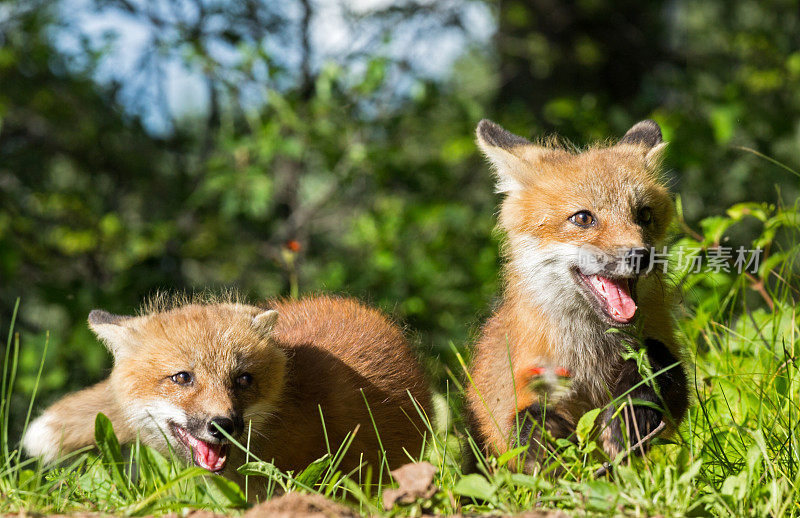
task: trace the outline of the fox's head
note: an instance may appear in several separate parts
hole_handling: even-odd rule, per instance
[[[509,281],[546,308],[555,308],[567,318],[594,316],[611,326],[624,326],[633,322],[636,314],[636,282],[640,274],[647,271],[651,260],[651,251],[664,237],[673,213],[673,205],[667,190],[659,178],[660,156],[665,146],[658,125],[650,120],[639,122],[615,145],[593,147],[579,154],[553,145],[538,145],[511,133],[490,121],[482,120],[477,129],[478,144],[492,165],[497,178],[497,191],[505,194],[500,213],[500,225],[508,237],[507,248]]]
[[[227,434],[238,440],[244,436],[249,422],[263,420],[273,411],[283,388],[286,357],[269,337],[278,317],[277,312],[240,304],[190,304],[173,309],[134,317],[117,316],[101,310],[93,310],[88,318],[90,327],[112,352],[115,364],[111,379],[117,402],[132,430],[138,433],[143,442],[165,453],[171,451],[188,462],[192,460],[201,467],[217,472],[224,468],[229,448]]]

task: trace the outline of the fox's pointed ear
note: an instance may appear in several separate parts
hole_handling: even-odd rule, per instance
[[[253,325],[258,331],[264,335],[268,335],[272,330],[277,322],[279,314],[276,310],[266,310],[256,315],[253,319]]]
[[[482,119],[478,125],[476,131],[478,145],[491,164],[497,177],[496,192],[503,192],[522,190],[526,176],[531,171],[526,171],[526,165],[530,166],[530,160],[542,149],[524,138],[510,132],[490,120]]]
[[[637,123],[629,129],[619,142],[619,144],[630,144],[640,146],[645,151],[645,161],[649,164],[655,164],[659,162],[667,143],[663,141],[662,132],[658,124],[654,120],[647,119]]]
[[[89,326],[98,337],[106,346],[112,354],[116,357],[127,341],[127,336],[130,331],[125,324],[131,317],[116,315],[103,310],[95,309],[90,312],[88,318]]]
[[[651,148],[663,142],[662,133],[658,124],[654,120],[647,119],[637,123],[629,129],[619,142],[621,144],[635,144],[645,146]]]

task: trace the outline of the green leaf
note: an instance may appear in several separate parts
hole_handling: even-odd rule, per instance
[[[595,480],[586,483],[586,489],[588,489],[589,500],[587,508],[594,511],[601,511],[605,512],[615,507],[616,498],[619,494],[618,489],[615,485],[605,481],[599,480]]]
[[[469,474],[460,479],[453,488],[453,492],[460,495],[482,500],[491,501],[497,489],[491,485],[488,480],[481,475],[477,474]]]
[[[712,216],[702,220],[700,224],[702,228],[706,244],[719,243],[721,240],[724,233],[729,227],[735,223],[733,220],[727,217],[719,216]]]
[[[594,427],[595,422],[602,409],[600,408],[596,408],[585,413],[579,420],[576,427],[576,434],[580,444],[584,444],[588,437]]]
[[[788,252],[777,252],[771,254],[766,260],[762,260],[758,268],[758,277],[764,279],[771,270],[779,268],[783,264],[791,258],[791,254]]]
[[[324,472],[328,469],[331,464],[332,458],[331,454],[327,453],[325,455],[314,461],[299,474],[294,480],[299,484],[310,489],[317,483]]]
[[[527,451],[528,447],[527,445],[523,445],[508,451],[502,454],[498,459],[498,466],[504,466],[512,459],[522,454]]]
[[[18,484],[18,488],[25,489],[27,484],[30,482],[34,484],[37,482],[36,472],[32,470],[28,469],[24,469],[19,471]]]
[[[767,221],[772,208],[769,204],[752,202],[738,203],[734,205],[727,210],[727,214],[733,219],[737,221],[741,220],[746,216],[752,216],[763,222]]]
[[[240,508],[247,505],[246,499],[239,486],[234,482],[218,475],[215,475],[210,478],[210,481],[215,488],[221,493],[228,502],[229,506]]]
[[[128,482],[123,471],[124,463],[120,445],[114,432],[112,422],[102,413],[98,413],[95,423],[95,439],[98,447],[101,453],[102,462],[110,474],[113,481],[120,492],[124,495],[129,497],[131,493],[128,486]]]
[[[563,449],[568,449],[575,446],[574,445],[574,444],[571,440],[559,437],[555,439],[555,443],[558,448]]]
[[[236,470],[241,474],[247,476],[260,476],[272,478],[273,477],[280,477],[280,472],[277,467],[270,463],[259,461],[254,461],[243,464]]]
[[[510,483],[514,486],[537,490],[548,490],[552,489],[552,484],[547,480],[544,477],[528,475],[523,473],[511,473],[508,478]]]
[[[112,479],[111,474],[102,462],[94,462],[82,473],[76,481],[76,487],[84,493],[93,495],[93,498],[104,500],[112,504],[122,503],[125,499],[120,497],[119,493],[116,489],[117,485]]]

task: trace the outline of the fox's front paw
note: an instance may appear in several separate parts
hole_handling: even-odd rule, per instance
[[[631,406],[626,404],[623,410],[617,413],[617,409],[613,404],[603,412],[601,420],[604,426],[601,436],[602,447],[606,453],[612,460],[620,453],[639,442],[643,438],[655,430],[659,425],[662,419],[662,413],[650,407],[642,406]],[[645,444],[641,447],[646,451],[650,444]],[[636,452],[640,451],[637,447]]]
[[[534,473],[537,465],[541,466],[547,464],[554,458],[555,440],[562,438],[568,438],[572,436],[574,431],[574,425],[560,415],[555,407],[544,408],[538,403],[530,406],[522,411],[516,416],[515,420],[519,427],[517,434],[517,445],[528,445],[524,468],[527,473]]]

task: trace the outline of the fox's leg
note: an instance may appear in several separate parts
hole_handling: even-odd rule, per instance
[[[27,454],[33,457],[41,457],[44,462],[51,462],[62,455],[94,444],[95,419],[98,413],[104,413],[111,421],[120,443],[129,442],[132,438],[132,434],[124,420],[118,407],[114,400],[109,381],[105,380],[93,386],[65,396],[51,406],[39,417],[30,424],[22,440],[22,446]]]
[[[515,433],[516,445],[529,445],[525,461],[525,471],[532,472],[536,463],[545,464],[552,450],[552,444],[547,435],[552,439],[567,438],[574,433],[574,425],[559,413],[557,403],[548,403],[549,400],[556,401],[569,383],[570,375],[566,369],[556,368],[528,367],[519,374],[516,381],[518,390],[517,399],[519,409],[513,419],[512,427]]]
[[[604,450],[612,459],[628,446],[636,443],[655,429],[663,419],[666,424],[677,424],[682,418],[688,406],[688,391],[685,373],[681,364],[675,365],[678,361],[661,341],[648,338],[645,343],[651,368],[654,374],[666,368],[671,368],[633,389],[642,379],[635,360],[626,360],[617,378],[616,385],[612,394],[615,399],[627,393],[623,400],[611,405],[602,413],[601,422],[604,428],[601,434],[601,438]],[[642,405],[627,405],[628,396],[632,400],[642,400],[655,405],[658,409]],[[614,417],[619,407],[624,404],[625,408]],[[653,381],[658,388],[659,396],[653,386]],[[667,410],[667,416],[662,412],[663,408]]]
[[[573,424],[557,412],[555,406],[542,405],[537,402],[520,411],[515,417],[515,428],[518,422],[518,445],[529,445],[524,469],[530,473],[536,462],[545,463],[552,450],[551,440],[544,435],[545,430],[551,439],[569,438],[574,432]]]

